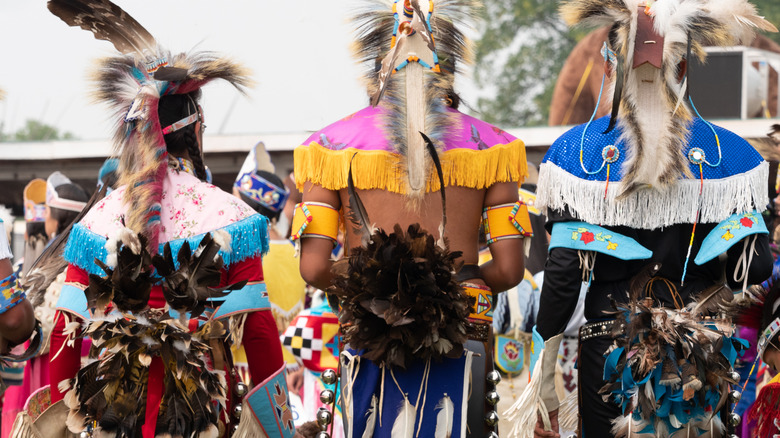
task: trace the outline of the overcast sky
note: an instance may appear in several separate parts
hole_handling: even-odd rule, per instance
[[[257,86],[249,92],[249,98],[241,97],[229,86],[215,82],[204,89],[203,103],[209,133],[238,134],[316,130],[365,106],[367,99],[359,81],[361,71],[351,57],[352,28],[346,18],[356,0],[298,0],[283,2],[264,0],[133,0],[114,0],[154,35],[158,42],[173,52],[186,51],[194,48],[218,51],[232,56],[252,69]],[[0,66],[0,86],[6,93],[6,100],[0,103],[0,119],[5,125],[4,132],[14,132],[28,119],[38,119],[85,140],[109,137],[110,123],[103,108],[90,102],[88,96],[88,73],[95,59],[117,53],[109,42],[94,39],[91,33],[67,25],[48,11],[45,0],[0,0],[0,48],[3,60]],[[460,77],[458,87],[468,102],[475,89],[467,77]]]

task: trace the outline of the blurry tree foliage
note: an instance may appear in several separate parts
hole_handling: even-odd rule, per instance
[[[780,2],[777,0],[750,0],[757,7],[759,14],[763,16],[777,27],[780,28]],[[768,37],[780,44],[780,33],[763,33]]]
[[[76,138],[72,133],[68,132],[61,133],[56,127],[49,125],[37,120],[28,119],[23,127],[14,133],[5,133],[3,129],[0,129],[0,141],[15,141],[19,142],[30,141],[72,140]]]
[[[475,64],[474,76],[477,84],[490,94],[477,99],[477,108],[481,117],[492,123],[508,127],[543,125],[547,122],[553,89],[559,72],[567,56],[576,43],[577,38],[585,35],[584,31],[570,31],[557,14],[559,2],[547,0],[491,0],[484,3],[482,24],[479,29],[480,36],[476,42],[474,58]]]

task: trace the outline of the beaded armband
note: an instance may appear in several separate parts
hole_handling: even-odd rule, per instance
[[[26,298],[25,292],[20,286],[16,275],[12,274],[12,275],[0,281],[0,314],[1,314],[14,307]]]
[[[335,244],[337,240],[339,220],[339,215],[338,211],[328,204],[316,202],[304,202],[296,205],[294,212],[291,238],[294,242],[302,238],[313,237],[332,240]]]
[[[482,216],[482,223],[488,246],[489,245],[503,239],[531,237],[533,235],[527,206],[523,201],[519,201],[513,204],[505,204],[484,208]]]

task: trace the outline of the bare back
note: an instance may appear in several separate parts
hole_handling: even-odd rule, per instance
[[[418,223],[436,238],[439,238],[439,228],[442,218],[441,196],[439,192],[427,193],[417,209],[412,208],[407,196],[380,190],[359,190],[358,193],[367,211],[369,218],[373,225],[390,233],[396,223],[405,231],[409,225]],[[459,187],[446,187],[447,205],[447,223],[445,234],[451,251],[462,251],[464,263],[477,263],[479,247],[478,243],[480,219],[485,197],[485,190],[481,190]],[[348,223],[345,247],[350,248],[360,245],[360,234]],[[341,204],[348,213],[349,201],[347,191],[339,190]]]

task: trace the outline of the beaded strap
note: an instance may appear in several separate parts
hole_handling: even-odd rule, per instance
[[[19,284],[18,279],[14,273],[12,275],[0,281],[0,314],[4,313],[18,304],[26,298],[26,294]]]

